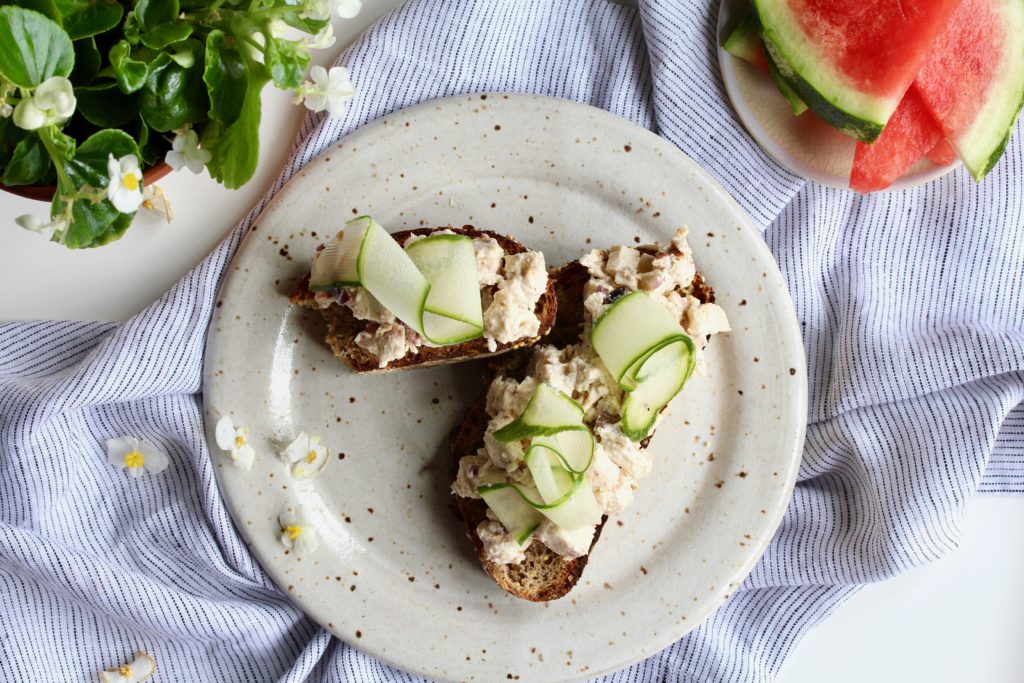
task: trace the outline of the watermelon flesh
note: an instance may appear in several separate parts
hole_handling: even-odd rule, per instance
[[[911,88],[905,95],[880,136],[873,144],[857,143],[850,181],[851,188],[864,193],[885,189],[943,140],[941,131],[915,88]]]
[[[943,166],[951,164],[956,160],[956,152],[946,139],[943,139],[924,155],[936,165]]]
[[[868,143],[878,137],[920,69],[934,39],[941,32],[959,0],[754,0],[768,54],[797,93],[817,115],[838,129]]]
[[[1024,2],[1020,0],[963,0],[951,17],[946,28],[937,38],[915,81],[915,86],[957,153],[976,180],[983,178],[998,161],[1013,130],[1024,99]]]

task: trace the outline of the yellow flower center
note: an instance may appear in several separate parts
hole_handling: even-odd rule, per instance
[[[288,538],[292,540],[296,539],[302,532],[302,527],[298,525],[291,525],[285,527],[284,531]]]
[[[133,173],[128,173],[123,176],[122,181],[123,186],[129,190],[134,191],[139,188],[139,180],[137,176]]]
[[[305,457],[305,461],[309,464],[313,464],[317,458],[317,454],[315,450],[310,450]]]
[[[123,664],[118,668],[118,672],[120,676],[127,678],[132,677],[133,674],[131,664]]]
[[[244,437],[240,435],[237,435],[234,442],[236,449],[244,446],[246,442]]]
[[[144,466],[144,456],[137,450],[133,450],[128,453],[125,456],[124,462],[127,467],[133,469]]]

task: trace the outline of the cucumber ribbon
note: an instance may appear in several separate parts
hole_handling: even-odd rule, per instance
[[[533,478],[533,486],[499,481],[478,485],[478,492],[500,521],[520,544],[524,543],[545,517],[561,528],[570,531],[599,523],[602,513],[585,474],[592,462],[594,446],[594,437],[583,421],[584,411],[571,397],[547,384],[538,384],[524,412],[516,420],[493,432],[493,437],[502,443],[531,439],[523,459]]]
[[[434,234],[415,241],[403,249],[385,229],[368,215],[347,221],[345,230],[314,257],[309,287],[313,292],[348,286],[362,286],[398,319],[435,345],[449,345],[482,337],[484,328],[475,252],[472,240],[467,236],[455,234]]]
[[[681,389],[694,370],[696,358],[695,344],[671,313],[644,291],[635,291],[616,300],[592,326],[591,341],[594,349],[608,370],[627,395],[623,403],[621,428],[624,434],[634,441],[640,441],[649,434],[660,412]]]

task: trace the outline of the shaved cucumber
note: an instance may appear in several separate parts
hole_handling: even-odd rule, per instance
[[[402,248],[385,229],[370,217],[360,217],[349,223],[359,221],[368,223],[357,260],[357,270],[360,284],[368,290],[382,305],[402,322],[425,336],[422,321],[424,307],[431,285]]]
[[[512,422],[493,433],[494,438],[502,442],[508,442],[536,436],[555,434],[565,430],[566,426],[583,425],[584,412],[581,406],[569,396],[549,385],[542,383],[537,386],[522,415]]]
[[[404,248],[406,253],[431,286],[424,306],[423,325],[426,337],[435,343],[442,344],[458,343],[483,336],[483,319],[475,252],[471,238],[463,235],[449,234],[437,234],[416,241]]]
[[[693,342],[669,311],[644,292],[637,291],[620,298],[597,320],[592,329],[591,340],[595,350],[610,372],[627,394],[623,403],[622,420],[623,434],[638,442],[648,435],[660,412],[682,388],[694,369],[696,349]]]
[[[519,545],[523,545],[533,532],[543,520],[543,515],[527,502],[521,494],[512,485],[504,484],[479,486],[479,494],[501,523],[509,532]]]
[[[314,256],[309,288],[315,292],[345,286],[362,286],[396,317],[431,343],[440,346],[458,343],[481,337],[484,330],[475,252],[471,238],[463,235],[449,234],[432,235],[417,241],[404,250],[384,228],[369,216],[362,216],[348,222],[338,238]]]

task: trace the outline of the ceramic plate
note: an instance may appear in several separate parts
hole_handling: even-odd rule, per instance
[[[432,101],[389,115],[345,137],[302,171],[276,197],[244,241],[223,284],[209,338],[205,368],[206,421],[221,487],[239,530],[272,578],[310,616],[346,642],[397,667],[437,679],[565,681],[612,671],[660,650],[693,628],[726,600],[754,565],[776,529],[791,493],[801,451],[806,417],[806,375],[799,331],[790,300],[770,252],[739,207],[706,173],[667,142],[611,114],[579,104],[534,96],[490,94]],[[545,606],[506,596],[481,569],[460,522],[450,511],[448,434],[484,389],[475,363],[359,377],[342,366],[319,339],[318,315],[289,306],[288,294],[305,272],[314,249],[352,216],[369,213],[392,229],[466,223],[511,234],[557,264],[576,258],[591,246],[669,240],[677,226],[689,225],[695,258],[731,319],[734,332],[715,338],[707,355],[707,374],[692,379],[665,418],[651,445],[655,471],[641,483],[634,506],[607,524],[582,579],[571,595]],[[321,435],[333,455],[321,477],[297,480],[275,455],[274,440],[302,431]],[[322,545],[308,557],[286,552],[279,540],[278,514],[301,503],[315,512]],[[212,443],[212,426],[223,413],[249,428],[258,456],[251,471],[238,470]]]
[[[848,189],[856,143],[853,139],[840,133],[812,114],[795,117],[768,74],[726,52],[722,46],[730,33],[751,11],[751,0],[721,0],[718,22],[718,47],[720,67],[726,91],[739,118],[749,133],[770,156],[793,173],[829,186]],[[894,182],[889,191],[910,188],[938,178],[957,167],[960,162],[939,166],[923,158],[905,174]]]

